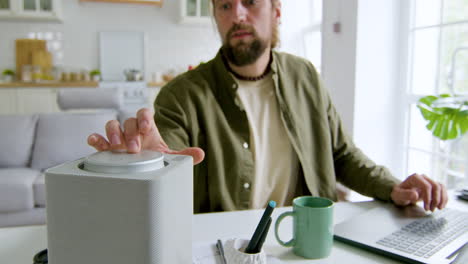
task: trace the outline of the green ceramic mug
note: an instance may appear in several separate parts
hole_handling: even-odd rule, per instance
[[[325,198],[308,196],[297,197],[293,201],[293,211],[282,213],[277,219],[275,225],[275,235],[278,242],[282,245],[288,247],[293,247],[293,252],[297,255],[309,259],[313,259],[324,258],[330,255],[331,250],[333,243],[333,201]],[[279,237],[278,233],[278,229],[281,222],[287,216],[293,216],[293,238],[287,242],[282,241]]]

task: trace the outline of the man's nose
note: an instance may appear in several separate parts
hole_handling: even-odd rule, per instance
[[[244,22],[246,19],[248,10],[247,9],[242,3],[242,1],[236,1],[235,0],[233,9],[234,21],[235,23]]]

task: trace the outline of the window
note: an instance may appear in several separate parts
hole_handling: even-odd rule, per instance
[[[313,63],[317,70],[317,71],[321,72],[321,56],[322,48],[321,50],[322,37],[322,33],[321,29],[322,25],[322,0],[316,0],[311,3],[312,14],[311,17],[311,24],[307,27],[304,30],[303,40],[305,49],[305,57]]]
[[[320,71],[321,65],[321,44],[322,34],[321,30],[322,20],[322,0],[296,0],[292,1],[282,1],[282,13],[280,29],[280,40],[279,50],[303,57],[311,61],[319,72]]]
[[[449,189],[468,185],[468,134],[454,140],[442,141],[434,137],[426,128],[426,123],[416,105],[417,100],[423,96],[447,93],[461,95],[468,95],[468,0],[412,0],[407,2],[409,6],[409,25],[406,38],[407,42],[406,93],[406,103],[405,108],[406,118],[406,173],[422,172],[436,180],[445,183]]]
[[[180,22],[184,24],[198,24],[202,25],[211,23],[211,0],[180,0],[181,8],[181,18]]]

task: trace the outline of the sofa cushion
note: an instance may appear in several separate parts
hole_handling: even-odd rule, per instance
[[[5,212],[18,211],[32,209],[34,206],[33,183],[40,173],[39,171],[27,168],[7,168],[3,169],[0,169],[0,192],[1,196],[0,203],[0,212]]]
[[[30,225],[42,225],[46,224],[46,208],[34,208],[30,210],[28,210],[15,212],[3,213],[0,216],[0,228],[5,227],[12,227]],[[2,257],[6,257],[3,254]],[[24,263],[29,263],[25,261]]]
[[[123,93],[116,88],[97,89],[81,88],[63,88],[58,91],[57,96],[57,103],[60,109],[64,110],[77,109],[120,109],[122,104],[123,98]]]
[[[33,184],[34,204],[37,207],[45,207],[46,205],[45,186],[45,177],[44,173],[42,173],[34,180]]]
[[[105,124],[109,121],[117,118],[116,112],[112,111],[100,111],[93,113],[58,113],[40,114],[38,121],[32,157],[31,167],[35,169],[43,170],[60,164],[69,161],[75,160],[95,152],[95,150],[87,144],[87,137],[93,133],[99,133],[105,136]]]
[[[0,168],[13,167],[27,167],[29,164],[33,142],[37,118],[37,115],[0,115],[0,136],[1,134],[0,143]]]

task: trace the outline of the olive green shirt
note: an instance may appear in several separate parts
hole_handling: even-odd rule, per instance
[[[249,209],[252,183],[255,177],[254,158],[249,145],[250,139],[249,126],[246,114],[236,96],[238,85],[227,70],[219,52],[214,59],[186,73],[180,75],[161,89],[155,101],[155,121],[161,135],[170,148],[180,150],[189,147],[201,147],[205,152],[205,160],[194,168],[194,213],[232,210]],[[322,86],[318,75],[312,64],[304,59],[287,54],[273,51],[271,68],[281,119],[287,131],[288,137],[298,157],[300,165],[298,184],[295,195],[310,195],[326,197],[336,201],[336,182],[338,181],[362,194],[384,200],[389,200],[392,187],[399,182],[386,168],[378,166],[363,154],[353,143],[351,139],[345,132],[340,119],[327,91]]]

